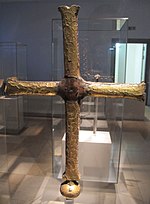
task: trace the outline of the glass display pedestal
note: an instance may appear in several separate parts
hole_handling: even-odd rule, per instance
[[[51,201],[47,204],[74,204],[74,200],[70,200],[67,199],[63,202]],[[76,202],[76,204],[77,204],[77,203]],[[81,203],[80,202],[80,204],[81,204]]]
[[[110,180],[114,171],[110,161],[111,161],[111,149],[112,143],[110,135],[110,133],[106,131],[97,131],[94,135],[92,131],[83,130],[79,130],[79,168],[80,176],[82,181],[90,181],[88,180],[97,181],[104,181],[106,182]],[[65,134],[62,140],[62,171],[60,174],[61,176],[65,169]]]
[[[6,131],[7,133],[18,134],[24,127],[24,123],[23,106],[23,97],[21,96],[17,96],[19,97],[10,97],[12,98],[6,97],[0,97],[0,107],[4,102],[4,109],[2,112],[0,109],[1,120],[6,120]],[[5,115],[2,114],[4,113]]]
[[[74,204],[74,200],[72,200],[66,199],[65,202],[65,204]]]

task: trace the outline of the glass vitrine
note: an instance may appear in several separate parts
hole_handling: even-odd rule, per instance
[[[0,42],[0,79],[6,80],[7,78],[12,77],[17,77],[17,78],[22,80],[26,80],[27,76],[27,69],[26,64],[27,66],[26,57],[26,53],[27,47],[26,45],[21,43],[7,42]],[[5,110],[0,113],[3,119],[2,120],[6,121],[6,131],[12,133],[17,133],[22,130],[24,126],[23,107],[23,98],[22,96],[14,97],[2,97],[4,96],[0,97],[0,103],[5,104],[4,106]],[[5,117],[4,118],[3,113],[5,113]]]
[[[122,134],[122,123],[123,117],[124,99],[100,98],[85,97],[82,101],[81,107],[80,118],[79,145],[79,169],[81,176],[81,181],[83,185],[83,188],[96,182],[117,183],[118,179],[121,146]],[[120,80],[123,84],[125,79],[126,55],[127,28],[128,20],[124,18],[120,19],[83,19],[79,20],[79,36],[80,67],[81,77],[87,81],[104,82],[115,82],[115,76],[119,74]],[[53,172],[56,178],[61,179],[65,166],[65,112],[64,101],[58,96],[53,99],[52,105],[53,115],[52,119],[53,123]],[[63,38],[61,21],[55,18],[52,22],[52,54],[53,80],[62,80],[64,73]],[[117,49],[118,54],[116,59],[116,47],[119,43],[123,44],[123,48]],[[119,63],[121,71],[116,68],[116,63]]]

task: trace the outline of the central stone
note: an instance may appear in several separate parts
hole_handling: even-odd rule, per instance
[[[65,78],[59,83],[58,88],[58,94],[66,101],[79,101],[84,98],[87,94],[86,85],[83,79],[82,78],[78,78],[70,77],[69,78]]]

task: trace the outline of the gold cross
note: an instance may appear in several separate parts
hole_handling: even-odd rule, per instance
[[[71,7],[65,6],[58,7],[62,17],[63,32],[64,46],[64,78],[60,81],[43,82],[29,81],[20,81],[15,78],[8,78],[6,85],[6,93],[9,95],[33,95],[52,96],[59,95],[64,99],[65,103],[66,132],[66,162],[65,171],[63,175],[63,181],[61,185],[60,190],[63,196],[70,199],[77,197],[80,193],[80,186],[79,181],[80,179],[78,167],[78,142],[80,114],[80,102],[85,96],[102,97],[128,98],[135,99],[143,99],[145,87],[145,83],[137,84],[125,84],[105,83],[85,81],[80,75],[79,53],[78,40],[78,19],[77,17],[79,9],[79,6],[73,5]]]

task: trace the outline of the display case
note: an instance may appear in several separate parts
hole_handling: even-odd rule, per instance
[[[27,79],[27,69],[26,64],[27,66],[26,55],[27,46],[21,43],[5,42],[0,42],[0,79],[4,79],[5,80],[9,77],[17,77],[18,79],[25,80]],[[0,107],[4,102],[5,106],[4,104],[5,111],[1,111],[0,113],[1,117],[1,121],[6,121],[6,129],[7,133],[17,133],[21,131],[23,129],[24,125],[24,121],[23,98],[22,96],[14,97],[5,97],[1,96],[0,99]],[[5,113],[5,116],[2,114]]]
[[[5,111],[5,104],[4,100],[0,100],[0,193],[0,203],[9,203],[10,199],[10,195],[9,182],[7,179],[8,167],[7,147],[6,129]]]
[[[26,55],[27,49],[27,45],[22,43],[10,42],[0,42],[0,77],[4,79],[6,79],[9,77],[15,76],[22,80],[26,80],[27,78],[27,66],[26,68],[27,62]]]
[[[120,157],[122,133],[122,123],[123,117],[124,99],[106,98],[108,97],[98,98],[87,97],[82,100],[80,116],[79,147],[79,169],[81,177],[81,181],[83,182],[83,190],[87,183],[96,182],[117,183],[118,179]],[[79,35],[80,69],[81,75],[85,81],[116,82],[114,77],[119,76],[119,82],[124,83],[126,62],[126,49],[128,20],[124,18],[118,19],[106,19],[79,19]],[[53,172],[56,178],[62,179],[62,174],[65,168],[65,111],[63,98],[62,100],[59,96],[53,98],[52,107],[53,113]],[[60,80],[63,78],[64,74],[63,38],[61,20],[55,18],[52,22],[52,54],[53,80]],[[124,45],[117,50],[118,54],[116,59],[116,48],[118,42]],[[116,67],[116,63],[120,68]]]

